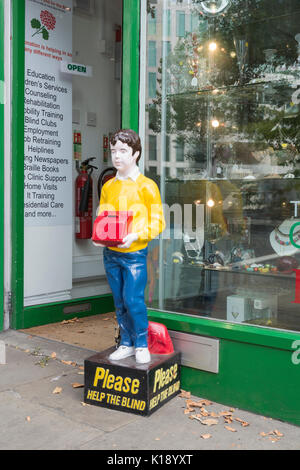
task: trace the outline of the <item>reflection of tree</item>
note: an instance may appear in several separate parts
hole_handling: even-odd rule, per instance
[[[299,20],[300,10],[299,0],[232,0],[229,8],[222,14],[215,17],[205,17],[200,14],[198,30],[179,39],[172,52],[168,54],[165,63],[160,65],[159,74],[164,70],[167,84],[166,113],[166,133],[176,135],[177,140],[186,142],[186,156],[204,162],[206,152],[205,141],[209,133],[214,142],[254,141],[272,147],[278,154],[279,161],[284,162],[284,153],[291,162],[300,150],[300,111],[297,104],[291,104],[296,82],[300,85],[300,67],[297,62],[298,54],[298,44],[294,36],[300,32]],[[161,74],[158,80],[157,97],[149,107],[150,128],[156,133],[160,133],[162,101]],[[213,118],[219,121],[219,127],[212,133],[208,127],[212,125],[208,118]],[[218,47],[213,53],[208,50],[208,44],[213,41]],[[194,4],[194,11],[199,11],[199,5]]]

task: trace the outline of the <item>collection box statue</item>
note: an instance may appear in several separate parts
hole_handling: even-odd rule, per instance
[[[93,356],[85,361],[85,402],[93,404],[148,415],[179,392],[180,386],[180,354],[175,352],[165,326],[148,322],[144,293],[147,282],[147,263],[148,243],[159,235],[165,228],[165,222],[159,189],[155,182],[141,173],[138,166],[142,150],[139,136],[132,129],[121,129],[110,138],[110,146],[112,161],[116,174],[105,183],[101,190],[100,201],[92,239],[95,246],[103,247],[103,257],[106,274],[113,296],[120,333],[120,342],[117,349],[113,348]],[[123,238],[120,243],[120,232]]]

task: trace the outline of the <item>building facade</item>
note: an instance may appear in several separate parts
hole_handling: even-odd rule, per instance
[[[4,32],[0,40],[0,60],[1,252],[0,277],[4,291],[0,329],[19,329],[113,310],[113,304],[99,252],[83,232],[77,209],[77,177],[84,169],[81,163],[91,158],[93,185],[90,209],[94,217],[99,196],[98,183],[101,172],[110,165],[107,142],[110,133],[121,127],[130,127],[139,132],[143,143],[142,171],[159,185],[165,210],[167,230],[149,245],[148,287],[145,293],[150,320],[166,324],[177,348],[182,351],[182,387],[200,396],[300,425],[300,410],[297,393],[300,380],[300,309],[299,121],[300,52],[299,7],[297,0],[142,0],[104,1],[0,0],[0,23]]]

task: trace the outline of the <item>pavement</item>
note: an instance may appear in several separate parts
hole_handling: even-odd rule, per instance
[[[300,427],[238,409],[233,409],[220,403],[205,403],[198,407],[193,405],[187,406],[187,399],[199,402],[201,397],[176,396],[148,417],[141,416],[91,405],[83,403],[83,389],[80,385],[84,383],[83,366],[84,360],[93,355],[93,351],[13,330],[8,330],[0,333],[0,339],[5,345],[6,364],[0,364],[0,450],[96,450],[109,451],[104,458],[121,458],[123,451],[131,451],[132,455],[137,455],[139,451],[150,451],[156,458],[151,464],[171,463],[160,461],[157,455],[163,455],[162,451],[174,451],[182,463],[188,463],[189,456],[202,450],[300,450]],[[136,461],[135,467],[143,468],[142,461]],[[187,411],[190,407],[195,411]]]

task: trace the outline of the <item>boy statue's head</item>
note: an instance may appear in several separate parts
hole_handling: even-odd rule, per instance
[[[142,151],[140,138],[136,132],[130,129],[121,129],[116,132],[112,135],[110,139],[110,143],[111,147],[117,146],[116,145],[118,141],[128,145],[128,147],[131,147],[132,151],[132,155],[134,155],[138,153],[136,160],[136,164],[138,164],[139,160],[140,160]]]

